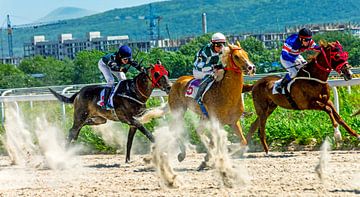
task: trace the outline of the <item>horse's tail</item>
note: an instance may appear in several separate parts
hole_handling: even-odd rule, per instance
[[[252,84],[244,84],[243,86],[242,93],[251,92],[253,88],[254,85]]]
[[[149,109],[144,113],[140,116],[136,117],[136,119],[142,123],[142,124],[150,122],[152,119],[157,118],[163,116],[170,111],[170,109],[168,103],[165,103],[161,105],[161,106]]]
[[[70,98],[62,95],[58,93],[54,90],[50,88],[49,87],[50,92],[59,100],[62,102],[66,103],[70,103],[70,104],[74,103],[75,98],[78,94],[79,92],[76,93],[71,96]]]

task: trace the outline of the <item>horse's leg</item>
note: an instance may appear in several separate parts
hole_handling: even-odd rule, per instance
[[[241,121],[237,121],[235,124],[231,124],[231,126],[235,133],[239,138],[242,145],[246,146],[247,145],[247,141],[244,136],[243,133],[242,128],[240,122]]]
[[[259,127],[259,117],[257,117],[255,121],[252,123],[248,133],[246,137],[247,143],[250,143],[252,137],[255,132]]]
[[[263,116],[262,114],[259,118],[259,134],[260,140],[263,146],[264,150],[266,153],[267,155],[269,150],[266,140],[265,128],[267,119],[268,116],[264,115]]]
[[[337,121],[335,119],[334,115],[332,111],[333,111],[330,106],[323,103],[317,102],[317,103],[322,109],[324,111],[328,114],[332,123],[334,130],[334,136],[336,140],[337,141],[341,141],[342,137],[341,138],[341,134],[339,130]]]
[[[351,135],[357,137],[360,141],[360,135],[358,134],[346,124],[346,123],[336,111],[336,110],[332,102],[330,101],[328,101],[327,104],[328,107],[330,107],[332,114],[333,114],[336,121],[337,122],[342,126],[344,127],[347,132]]]
[[[75,114],[74,115],[73,125],[69,132],[67,140],[67,144],[69,145],[72,141],[76,141],[78,137],[80,129],[85,125],[88,117],[88,116],[84,114],[88,114],[87,113],[83,111],[80,111]]]
[[[153,143],[155,142],[154,137],[151,132],[146,129],[139,121],[134,118],[130,120],[130,125],[134,126],[138,129]]]
[[[130,126],[128,135],[127,144],[126,158],[125,162],[128,163],[130,160],[130,156],[132,144],[134,136],[136,132],[137,128],[133,126]]]

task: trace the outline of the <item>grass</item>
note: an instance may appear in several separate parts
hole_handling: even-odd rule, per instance
[[[327,114],[321,111],[295,111],[277,108],[269,118],[266,127],[266,136],[269,146],[273,149],[282,150],[286,147],[292,145],[304,146],[312,144],[315,148],[320,146],[325,138],[328,136],[333,140],[333,130],[331,122]],[[43,114],[49,122],[62,129],[66,136],[72,124],[72,118],[73,110],[72,105],[65,105],[66,113],[65,122],[62,116],[62,105],[56,101],[47,102],[34,102],[31,106],[29,102],[21,102],[20,107],[23,112],[26,123],[31,128],[35,128],[34,123],[36,118]],[[350,115],[360,108],[360,86],[352,86],[350,95],[345,87],[338,88],[340,103],[340,114],[349,126],[359,133],[360,129],[360,116],[354,117]],[[106,144],[102,138],[94,132],[93,128],[89,126],[84,126],[81,131],[77,142],[89,147],[91,152],[104,153],[115,153],[118,147]],[[199,150],[204,150],[195,131],[195,125],[190,124],[193,119],[197,117],[190,113],[186,113],[185,118],[185,128],[188,132],[188,137],[191,143],[197,145]],[[341,127],[340,128],[343,137],[343,141],[336,149],[360,149],[359,141],[355,138],[351,136]],[[241,121],[245,135],[251,124],[256,118],[254,114],[242,120]],[[251,98],[251,94],[245,94],[245,111],[254,113],[254,109]],[[255,133],[250,147],[254,150],[262,150],[258,137]],[[147,139],[141,132],[136,132],[136,137],[145,148],[150,142]],[[162,101],[158,98],[150,98],[147,104],[148,107],[159,106]],[[231,142],[239,142],[237,137],[228,126],[224,128],[229,133],[228,137]],[[149,123],[144,126],[151,131],[160,123],[156,120],[153,120]],[[126,124],[118,123],[116,129],[123,130],[129,130]],[[0,135],[3,136],[5,132],[4,127],[0,127]],[[0,142],[0,150],[5,151],[2,142]]]

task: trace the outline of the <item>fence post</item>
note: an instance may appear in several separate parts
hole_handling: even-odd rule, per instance
[[[4,124],[5,118],[5,106],[4,102],[1,102],[2,114],[2,126]],[[5,97],[7,94],[12,93],[13,90],[12,89],[4,91],[1,95],[1,97]]]

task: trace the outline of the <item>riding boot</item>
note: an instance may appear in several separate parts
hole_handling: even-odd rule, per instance
[[[194,99],[200,104],[202,103],[202,96],[205,90],[209,83],[213,81],[213,76],[209,75],[205,76],[200,84],[199,88],[196,95]]]
[[[109,99],[111,92],[111,88],[107,88],[109,87],[105,88],[104,93],[104,105],[101,107],[104,109],[111,109],[112,107],[109,103]]]
[[[280,83],[276,88],[277,91],[281,94],[283,89],[283,87],[284,89],[291,80],[291,78],[287,73]]]

